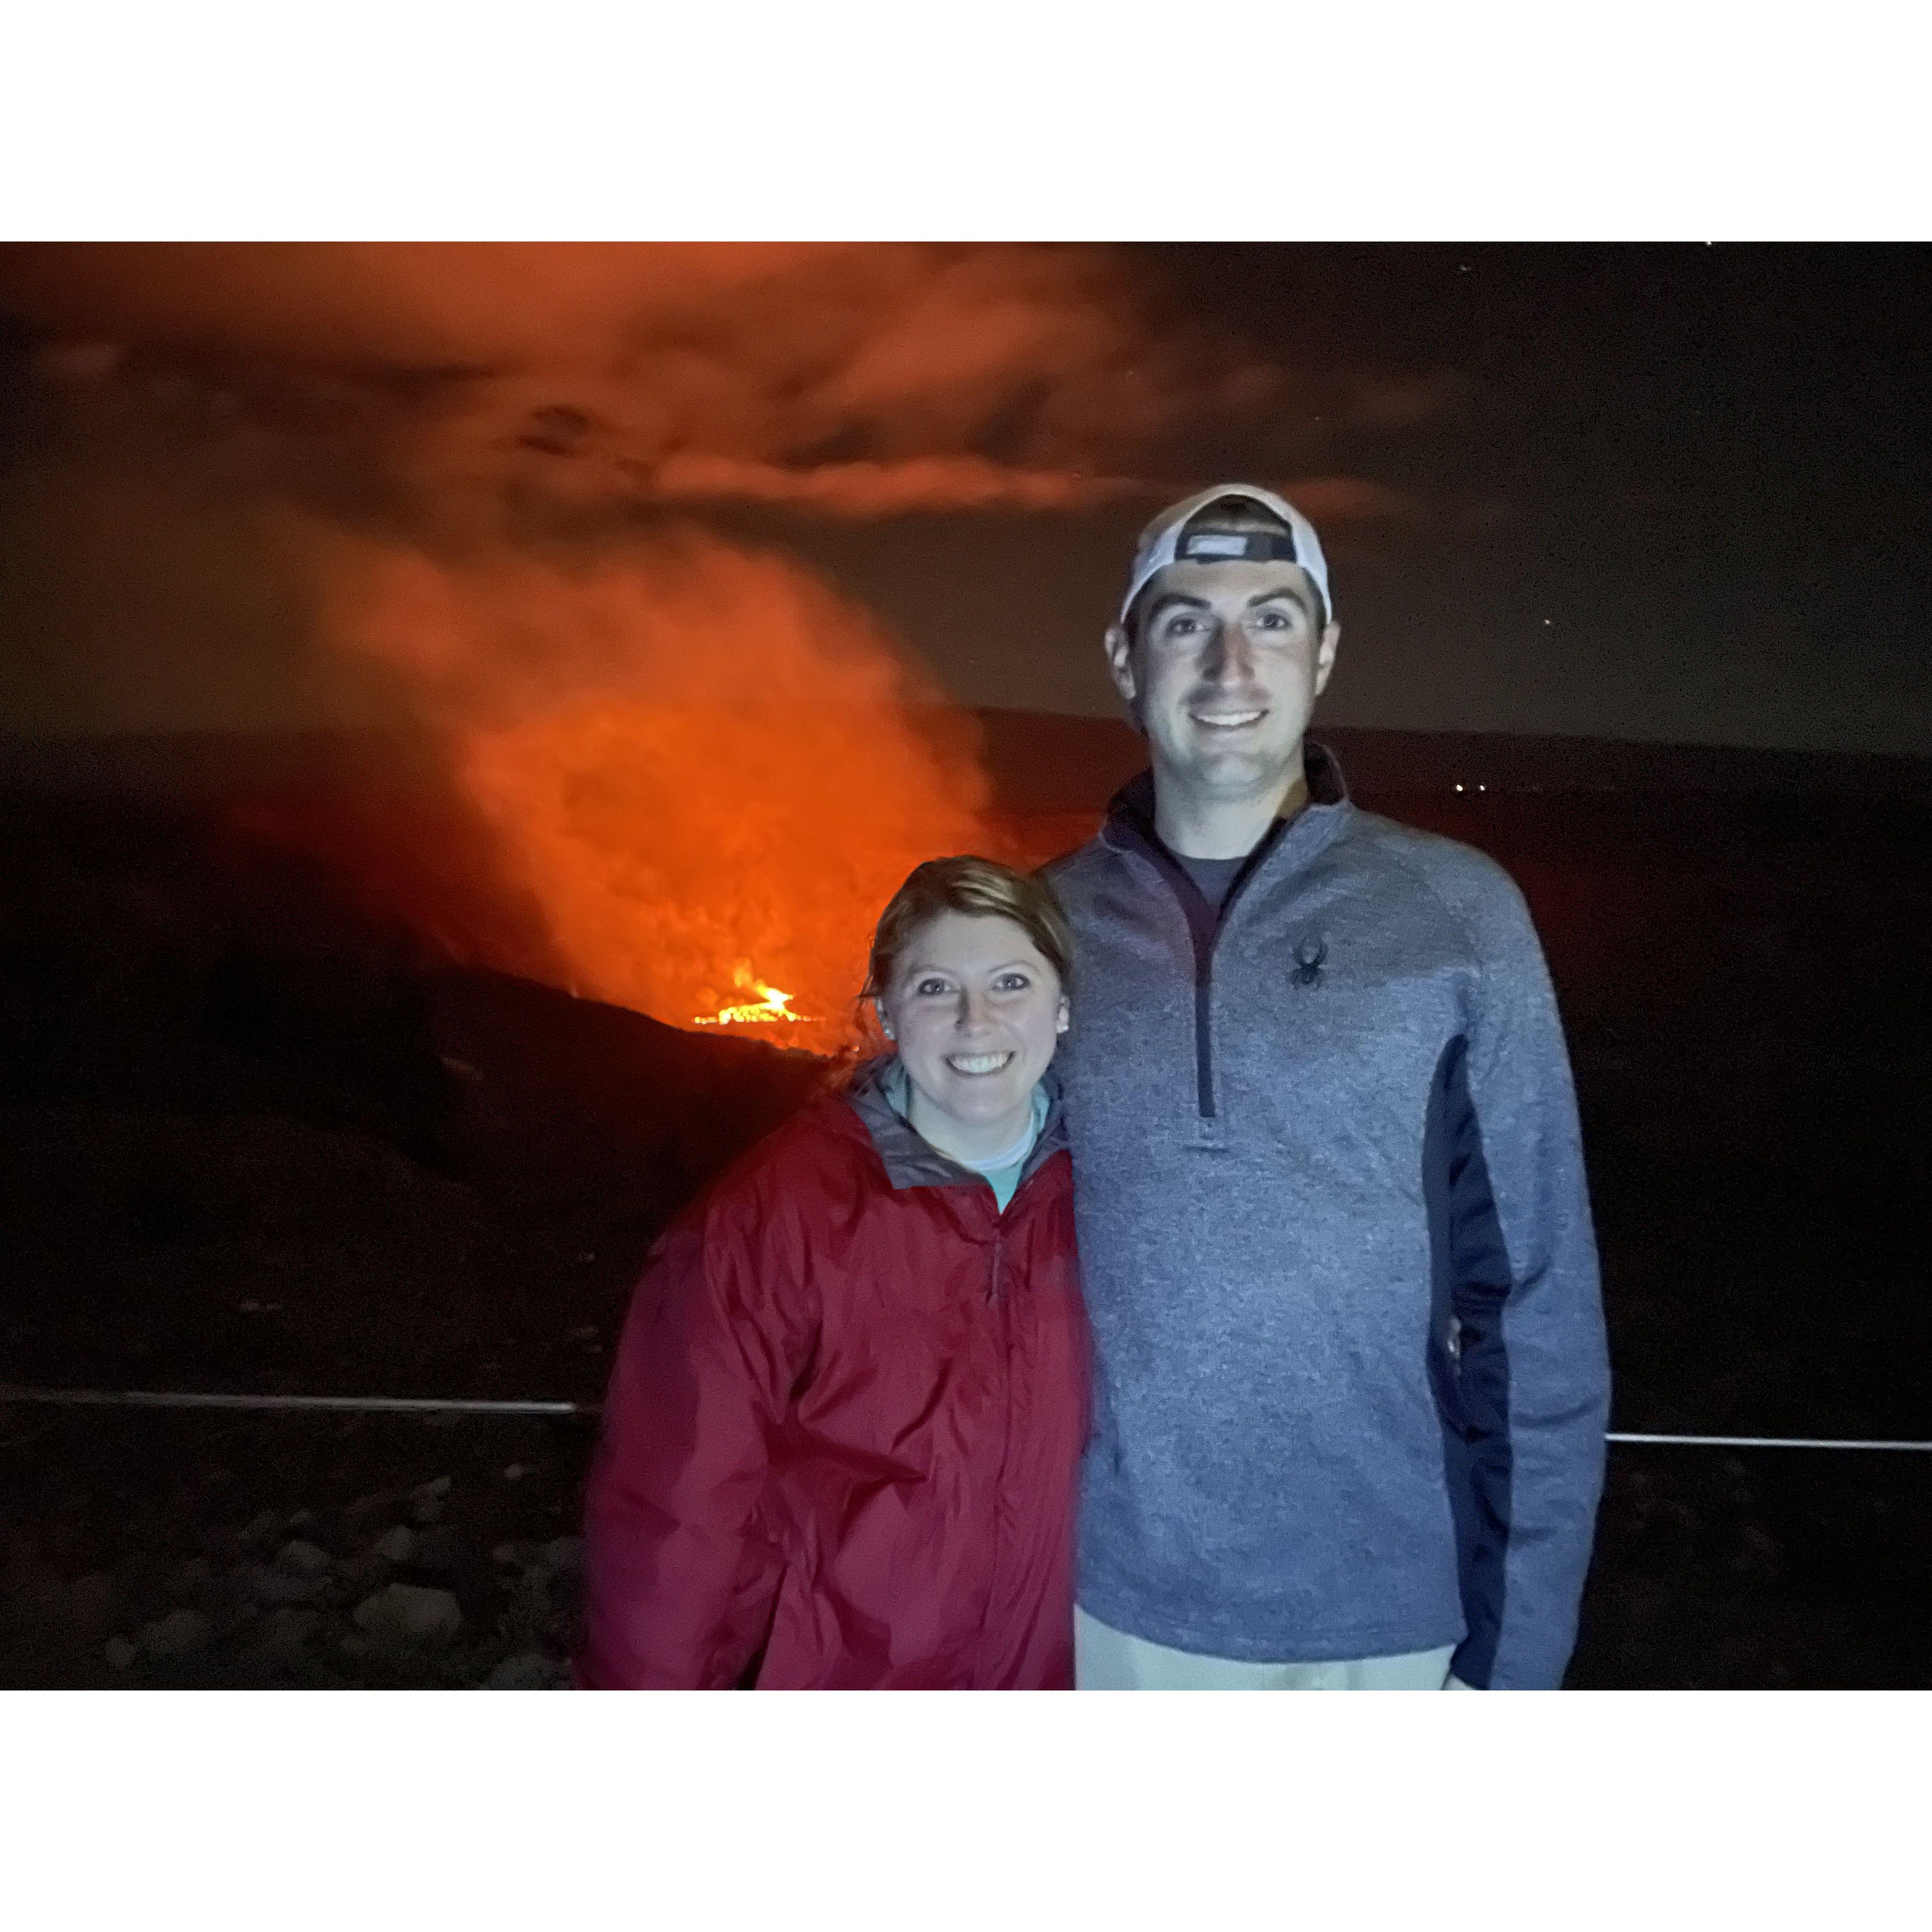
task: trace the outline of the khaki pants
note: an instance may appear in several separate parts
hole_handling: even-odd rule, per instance
[[[1089,1690],[1438,1690],[1457,1687],[1449,1676],[1453,1646],[1397,1656],[1314,1663],[1254,1663],[1184,1652],[1116,1630],[1076,1609],[1075,1622],[1076,1689]]]

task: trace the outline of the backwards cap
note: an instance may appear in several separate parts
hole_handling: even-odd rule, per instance
[[[1238,483],[1217,485],[1196,494],[1162,512],[1146,528],[1139,540],[1118,621],[1124,624],[1135,598],[1159,570],[1178,560],[1202,561],[1281,560],[1297,563],[1306,570],[1320,592],[1330,620],[1334,620],[1334,607],[1324,556],[1312,525],[1283,497],[1259,486]],[[1198,527],[1190,527],[1200,512],[1219,500],[1232,497],[1252,502],[1287,526],[1286,531],[1233,531],[1216,528],[1212,518],[1202,518]]]

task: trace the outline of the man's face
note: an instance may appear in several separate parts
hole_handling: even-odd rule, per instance
[[[1204,799],[1248,799],[1292,777],[1316,699],[1330,674],[1340,627],[1316,628],[1319,594],[1300,566],[1278,561],[1181,560],[1164,567],[1143,592],[1137,642],[1117,625],[1106,640],[1114,686],[1135,711],[1149,740],[1156,778]]]

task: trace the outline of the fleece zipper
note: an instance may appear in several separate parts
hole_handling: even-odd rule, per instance
[[[1194,956],[1194,1006],[1197,1109],[1201,1119],[1214,1119],[1216,1114],[1211,1018],[1214,958],[1218,940],[1237,902],[1264,860],[1279,842],[1290,821],[1278,818],[1250,854],[1217,910],[1210,905],[1179,860],[1156,838],[1141,833],[1137,840],[1178,898],[1188,926]]]

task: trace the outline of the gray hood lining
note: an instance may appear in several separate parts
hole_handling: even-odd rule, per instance
[[[894,1190],[922,1186],[988,1186],[986,1177],[950,1160],[922,1138],[893,1107],[886,1090],[886,1076],[898,1060],[896,1054],[884,1054],[863,1063],[854,1072],[845,1096],[864,1124]],[[1060,1086],[1053,1068],[1048,1068],[1040,1083],[1048,1097],[1047,1115],[1022,1168],[1019,1184],[1022,1187],[1037,1169],[1068,1144]]]

